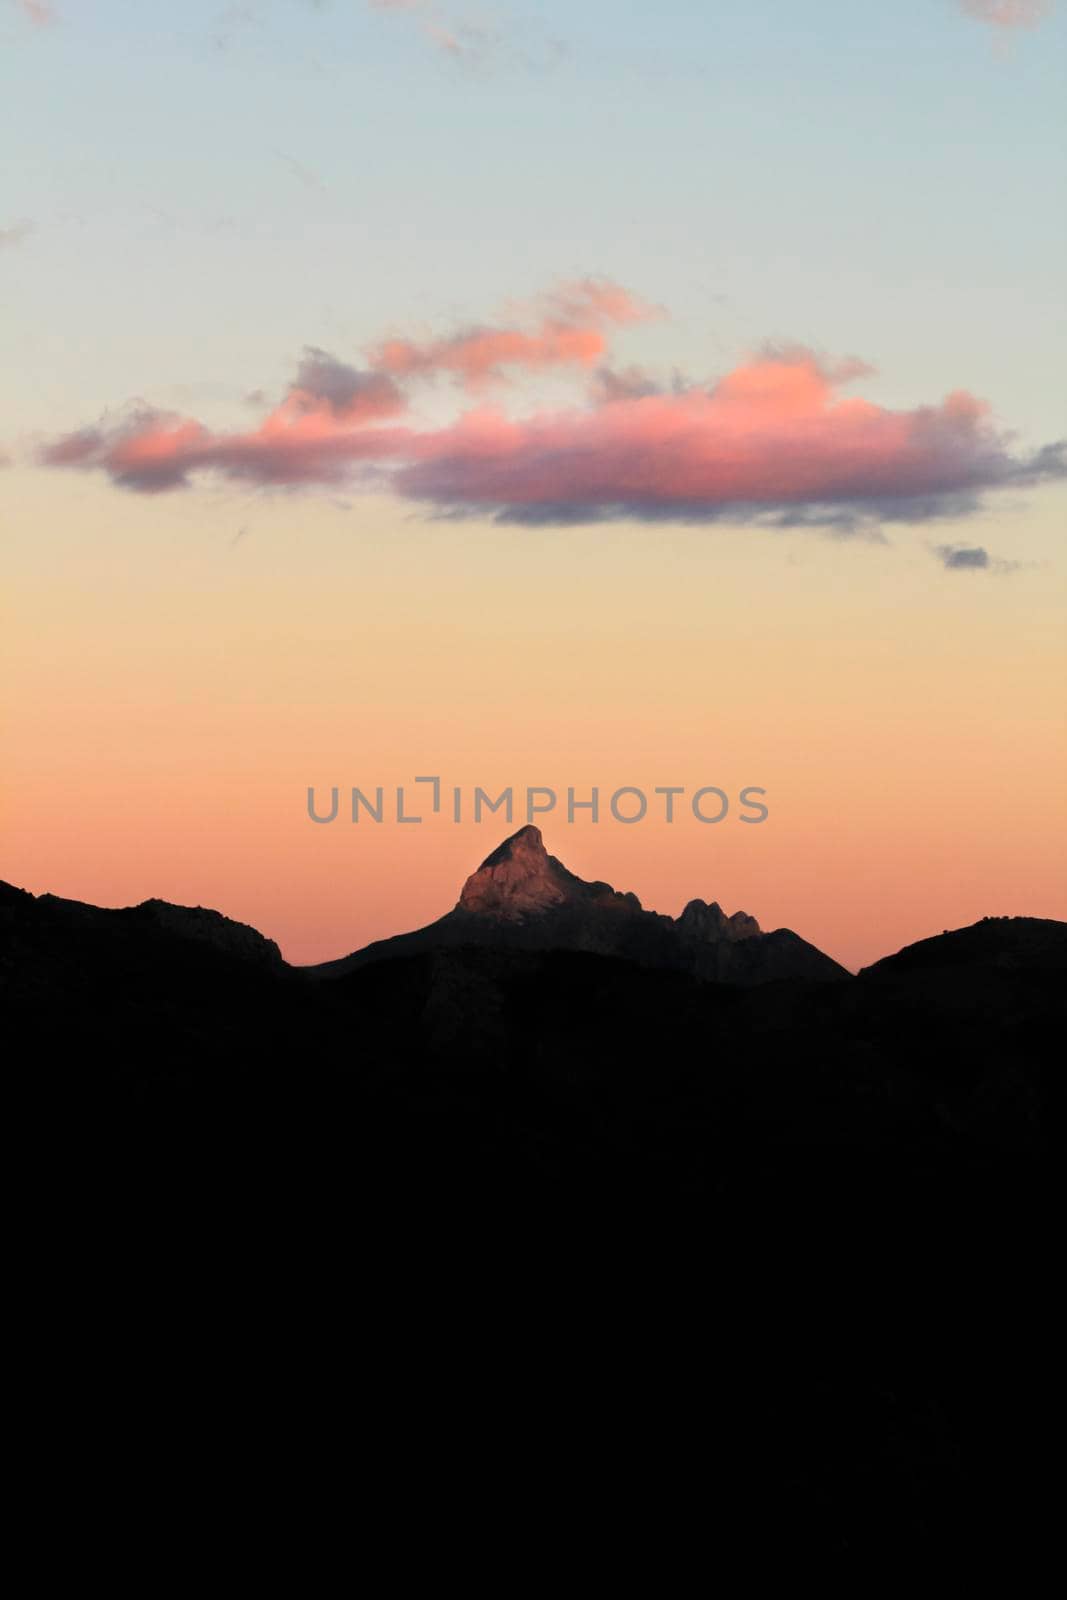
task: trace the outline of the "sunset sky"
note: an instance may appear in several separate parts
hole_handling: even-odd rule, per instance
[[[28,889],[118,906],[153,897],[215,907],[268,933],[294,962],[328,958],[441,915],[507,824],[431,815],[412,778],[498,791],[550,785],[561,805],[539,825],[562,861],[674,915],[695,895],[796,930],[850,967],[981,915],[1067,916],[1067,561],[1065,128],[1067,8],[1015,0],[745,0],[389,3],[385,0],[0,0],[0,536],[3,546],[3,878]],[[701,825],[687,809],[623,826],[606,805],[620,785],[766,789],[767,823]],[[311,823],[305,792],[400,785],[423,823]],[[566,822],[565,793],[596,786],[602,819]]]

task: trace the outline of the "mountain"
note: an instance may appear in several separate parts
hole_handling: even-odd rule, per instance
[[[696,977],[748,986],[784,979],[841,980],[849,976],[845,969],[787,928],[763,934],[756,919],[740,911],[728,917],[717,904],[691,899],[678,919],[643,909],[637,896],[603,882],[582,880],[546,851],[540,829],[529,824],[503,841],[465,882],[454,910],[422,929],[373,944],[340,959],[308,969],[316,977],[335,978],[370,963],[458,945],[487,946],[508,950],[583,951],[619,957],[645,966],[676,969]]]
[[[448,1396],[458,1413],[440,1432],[446,1474],[480,1392],[501,1432],[533,1447],[536,1509],[549,1471],[576,1469],[578,1505],[588,1496],[592,1441],[637,1484],[676,1468],[669,1494],[704,1533],[710,1506],[741,1530],[746,1561],[771,1536],[793,1561],[883,1572],[887,1551],[906,1554],[915,1572],[929,1550],[981,1553],[999,1537],[1014,1566],[1041,1519],[1057,1529],[1047,1449],[1061,1367],[1056,1302],[1062,1097],[1056,1061],[1067,1022],[1067,924],[1000,918],[919,942],[852,979],[786,929],[764,935],[747,916],[693,900],[676,920],[642,910],[635,897],[577,878],[546,852],[537,830],[521,830],[485,860],[440,922],[322,970],[288,968],[269,939],[214,912],[153,902],[115,911],[0,886],[0,983],[12,1142],[28,1156],[12,1182],[14,1232],[41,1267],[29,1305],[50,1304],[56,1367],[84,1382],[84,1325],[95,1327],[125,1365],[142,1349],[156,1386],[183,1366],[160,1368],[158,1333],[191,1305],[188,1341],[233,1381],[271,1331],[306,1400],[332,1336],[343,1358],[318,1393],[331,1427],[351,1385],[364,1451],[368,1408],[379,1394],[404,1475]],[[251,1336],[226,1346],[227,1319],[253,1307]],[[678,1435],[641,1440],[645,1418],[678,1418]],[[273,1430],[274,1370],[253,1391]],[[720,1487],[693,1458],[693,1441],[719,1461]],[[414,1393],[414,1422],[400,1430],[397,1405]]]
[[[108,909],[47,894],[37,897],[0,880],[0,924],[17,943],[19,935],[46,939],[57,954],[68,935],[90,933],[105,944],[143,943],[156,944],[172,937],[223,957],[248,962],[266,969],[281,970],[285,964],[277,944],[251,927],[228,918],[214,910],[180,906],[158,899],[150,899],[130,908]]]
[[[966,968],[973,972],[992,970],[1006,971],[1030,969],[1051,971],[1067,969],[1067,924],[1055,920],[1020,917],[986,917],[976,924],[919,941],[863,969],[863,977],[900,977],[906,974],[937,973],[944,974],[954,969]]]

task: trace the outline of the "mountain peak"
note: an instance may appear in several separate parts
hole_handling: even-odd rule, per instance
[[[622,958],[642,966],[681,970],[697,978],[746,985],[791,978],[840,979],[849,976],[841,966],[785,928],[764,935],[756,919],[741,911],[728,916],[718,903],[692,899],[678,919],[643,908],[636,894],[616,891],[609,883],[582,879],[547,852],[540,828],[528,823],[504,839],[467,879],[453,909],[428,926],[378,943],[314,970],[321,976],[337,976],[384,957],[470,945],[513,951],[576,951]]]
[[[758,936],[762,931],[757,920],[741,910],[728,917],[717,902],[707,903],[699,899],[693,899],[686,905],[678,920],[678,927],[682,933],[701,941],[725,939],[731,941]]]
[[[570,872],[556,857],[547,854],[540,829],[528,824],[503,841],[465,882],[456,910],[501,922],[522,923],[531,917],[563,909],[584,914],[605,909],[618,912],[641,913],[641,905],[636,895],[618,893],[608,883],[587,881]]]
[[[562,904],[572,896],[572,884],[577,883],[561,864],[547,854],[541,832],[536,826],[527,825],[503,841],[467,880],[462,889],[457,909],[508,921],[522,921],[527,914],[541,912]]]
[[[533,825],[526,825],[504,840],[482,863],[479,871],[517,857],[547,857],[541,832],[539,828]]]
[[[675,928],[684,941],[703,945],[739,941],[760,935],[758,921],[742,911],[728,917],[718,904],[695,899],[688,904],[678,921],[644,912],[636,895],[618,892],[605,882],[587,882],[569,871],[556,857],[547,854],[540,828],[526,824],[494,849],[465,883],[455,910],[499,923],[523,924],[530,918],[561,910],[580,915],[584,922],[607,911],[613,925],[621,912],[658,925],[655,936],[661,940],[665,927]]]

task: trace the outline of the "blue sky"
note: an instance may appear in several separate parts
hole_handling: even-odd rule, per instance
[[[4,172],[0,227],[30,222],[34,231],[2,254],[4,373],[0,374],[0,435],[70,426],[136,394],[170,406],[193,386],[204,416],[248,388],[279,386],[305,343],[350,357],[385,330],[478,320],[562,277],[603,272],[670,310],[670,319],[627,336],[628,357],[710,377],[767,337],[863,356],[879,370],[864,392],[888,405],[934,401],[957,386],[991,399],[998,416],[1036,444],[1062,431],[1064,208],[1055,204],[1064,168],[1065,18],[1006,35],[964,16],[950,0],[909,0],[889,6],[750,0],[744,5],[602,3],[452,7],[449,15],[487,19],[504,41],[483,63],[456,62],[434,47],[413,16],[375,10],[362,1],[148,4],[111,0],[57,0],[57,25],[36,28],[9,2],[0,23]]]

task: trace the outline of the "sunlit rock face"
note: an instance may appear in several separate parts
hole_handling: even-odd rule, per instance
[[[643,911],[637,895],[619,892],[604,882],[588,882],[575,876],[556,858],[547,853],[539,828],[528,824],[497,847],[465,882],[456,908],[458,912],[488,917],[499,922],[520,924],[530,918],[562,909],[632,913],[644,919],[655,915]],[[760,935],[759,921],[741,910],[729,917],[717,903],[693,898],[673,925],[683,941],[703,944],[738,941]],[[655,922],[670,925],[673,919],[656,915]]]
[[[504,841],[465,882],[457,907],[458,911],[488,916],[500,922],[522,923],[529,917],[564,907],[599,907],[640,912],[640,903],[635,895],[616,893],[609,884],[587,882],[570,873],[557,859],[546,852],[540,830],[529,824]]]
[[[521,921],[527,914],[535,914],[565,903],[568,898],[568,887],[558,866],[546,853],[540,829],[528,825],[503,842],[466,881],[460,894],[458,910],[491,916],[506,921]]]

